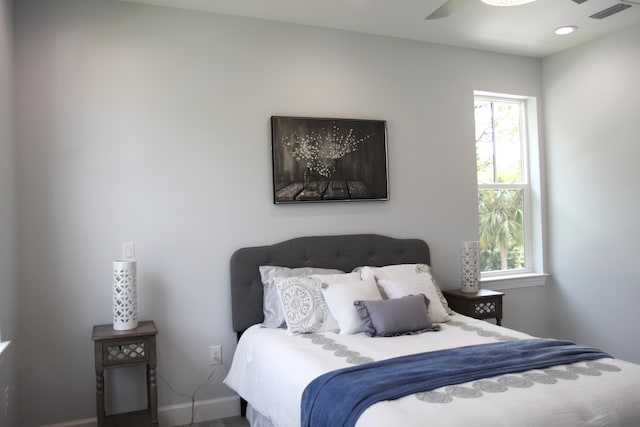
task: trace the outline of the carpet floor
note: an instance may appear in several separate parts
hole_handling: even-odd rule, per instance
[[[237,417],[233,417],[215,420],[210,421],[206,421],[192,424],[190,427],[250,427],[249,423],[246,419],[239,416],[235,416]],[[186,425],[181,427],[187,427]]]

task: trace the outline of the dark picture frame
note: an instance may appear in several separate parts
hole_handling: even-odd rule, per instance
[[[375,120],[271,116],[272,138],[273,182],[274,204],[306,202],[389,200],[386,120]]]

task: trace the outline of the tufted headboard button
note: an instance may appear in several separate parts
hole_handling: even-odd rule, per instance
[[[269,258],[267,258],[265,262],[267,263],[265,264],[270,264],[271,263],[271,259]]]
[[[342,259],[343,257],[344,256],[340,253],[337,253],[336,256],[338,259]]]

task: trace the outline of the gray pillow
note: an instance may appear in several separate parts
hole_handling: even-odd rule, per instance
[[[260,266],[259,269],[261,276],[261,280],[264,286],[263,307],[264,320],[263,326],[269,328],[278,328],[286,326],[284,315],[279,295],[276,287],[274,281],[276,277],[308,276],[312,274],[332,274],[345,273],[340,270],[309,267],[292,268],[277,266]]]
[[[427,308],[428,310],[429,301],[423,294],[406,296],[401,298],[375,301],[355,301],[354,304],[365,325],[365,332],[370,336],[380,336],[385,337],[420,333],[428,331],[440,330],[440,325],[433,325],[429,318]]]

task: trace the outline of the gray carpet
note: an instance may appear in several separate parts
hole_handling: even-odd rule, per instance
[[[232,417],[210,421],[206,421],[192,424],[191,427],[250,427],[249,423],[246,419],[239,416],[235,416],[237,417]],[[187,427],[186,425],[182,427]]]

